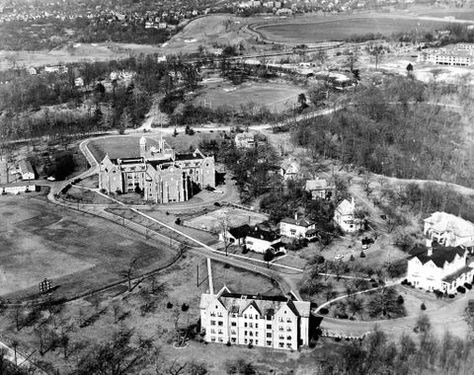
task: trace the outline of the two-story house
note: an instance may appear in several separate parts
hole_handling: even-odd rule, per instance
[[[474,274],[474,264],[467,264],[467,259],[468,251],[460,247],[445,247],[433,242],[433,246],[422,246],[415,248],[412,252],[413,256],[408,261],[407,280],[416,287],[431,291],[437,290],[451,294],[456,293],[456,288],[466,283],[472,283]]]
[[[335,187],[329,185],[326,179],[321,179],[317,178],[312,180],[307,180],[305,186],[305,191],[311,194],[311,199],[314,200],[320,199],[325,200],[331,200],[334,194]]]
[[[457,216],[443,212],[436,212],[424,220],[424,234],[428,242],[435,241],[441,245],[454,247],[461,246],[466,248],[472,252],[474,249],[474,224]]]
[[[200,305],[201,327],[205,342],[226,344],[249,345],[278,349],[295,350],[302,346],[308,345],[309,337],[310,302],[295,300],[281,296],[273,296],[251,295],[232,293],[227,287],[223,287],[217,294],[202,294]]]
[[[353,197],[350,202],[345,199],[336,206],[334,217],[334,222],[345,232],[355,232],[362,229],[363,223],[361,219],[355,217],[355,203]]]
[[[302,238],[311,239],[315,238],[317,233],[316,228],[316,223],[313,222],[305,218],[298,218],[298,214],[295,214],[295,218],[284,218],[280,223],[280,235],[291,238]]]

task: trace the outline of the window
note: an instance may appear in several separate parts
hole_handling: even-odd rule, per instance
[[[291,318],[287,318],[286,322],[289,323],[293,322],[292,321]]]
[[[256,323],[255,326],[255,328],[258,328],[258,323]]]
[[[291,327],[287,327],[287,332],[291,332],[292,331]]]
[[[273,345],[272,344],[272,341],[266,341],[266,345],[269,346]]]
[[[249,316],[249,319],[253,319],[253,315],[251,313]]]
[[[287,343],[287,348],[290,348],[291,350],[292,346],[291,343]]]
[[[216,340],[216,338],[212,336],[211,337],[211,342],[215,342]]]
[[[247,344],[248,340],[246,339],[244,339],[244,344]]]
[[[283,317],[279,317],[278,321],[280,322],[284,322],[284,321]]]
[[[236,338],[231,338],[231,342],[234,343],[236,343]]]
[[[292,336],[287,336],[287,340],[292,340]]]
[[[210,315],[211,317],[215,317],[216,316],[215,312],[211,312]]]
[[[283,326],[279,326],[279,331],[284,331],[284,327]]]
[[[215,332],[215,329],[211,329],[211,334],[215,334],[216,330]]]
[[[279,343],[279,347],[282,348],[284,347],[284,343]]]
[[[272,329],[272,325],[271,324],[267,324],[266,327],[268,329]]]
[[[236,335],[236,331],[235,330],[231,330],[231,335]]]
[[[218,332],[218,334],[223,334],[223,330],[219,329]]]
[[[244,336],[247,336],[248,332],[249,331],[244,331]]]
[[[236,322],[231,322],[231,326],[235,327],[236,326]]]
[[[253,328],[253,323],[249,323],[249,328]]]
[[[213,320],[211,320],[210,324],[212,325],[210,326],[216,325],[216,322]]]
[[[218,317],[222,317],[223,316],[222,312],[218,312],[217,315]]]
[[[221,326],[223,326],[223,321],[218,321],[218,325]]]
[[[255,332],[255,336],[258,337],[258,332],[259,331]]]
[[[253,336],[253,331],[249,331],[249,336]]]
[[[267,338],[271,338],[272,337],[272,333],[270,332],[269,331],[266,335]]]
[[[221,337],[219,337],[218,340],[220,343],[223,343],[223,338]]]
[[[258,345],[258,340],[255,340],[255,345]]]
[[[247,327],[248,325],[248,323],[246,321],[244,324],[244,327]]]
[[[244,319],[247,319],[247,314],[244,314]]]

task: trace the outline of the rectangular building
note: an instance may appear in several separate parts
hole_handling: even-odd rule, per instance
[[[206,342],[213,343],[244,345],[248,345],[278,349],[295,350],[302,346],[308,345],[309,339],[310,302],[294,300],[281,296],[272,296],[250,295],[232,293],[225,286],[218,294],[202,294],[200,304],[202,333]]]

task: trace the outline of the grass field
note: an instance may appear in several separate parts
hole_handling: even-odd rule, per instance
[[[432,12],[420,13],[421,16],[425,16],[438,17],[442,18],[445,17],[454,17],[455,19],[464,20],[473,20],[474,22],[474,9],[469,9],[447,10],[443,10],[440,12]]]
[[[36,293],[38,283],[46,277],[53,279],[53,284],[59,286],[54,296],[67,297],[82,292],[100,287],[108,283],[122,279],[121,272],[126,270],[133,259],[138,257],[137,270],[144,271],[157,268],[170,262],[175,253],[163,246],[157,247],[137,239],[135,233],[127,230],[120,226],[101,219],[90,216],[84,217],[58,208],[32,195],[14,197],[4,196],[0,197],[0,289],[0,295],[15,299],[19,298],[30,297]]]
[[[185,225],[199,229],[214,232],[219,232],[222,221],[227,219],[227,224],[229,227],[233,227],[245,224],[254,225],[262,222],[268,220],[268,215],[230,207],[226,207],[215,211],[207,213],[207,214],[195,217],[191,219],[185,220]]]
[[[101,162],[107,153],[111,159],[140,157],[139,148],[139,141],[142,136],[113,136],[111,137],[105,137],[93,140],[89,142],[88,147],[97,161]],[[157,144],[153,137],[147,137],[147,140],[150,145],[157,145]]]
[[[365,17],[361,18],[335,19],[329,21],[322,21],[303,23],[287,23],[257,26],[258,31],[264,35],[267,39],[271,40],[287,42],[305,42],[309,43],[317,41],[332,40],[342,40],[356,34],[361,35],[371,33],[379,33],[388,36],[394,33],[414,30],[423,31],[432,30],[443,26],[443,22],[402,18],[376,17]]]
[[[278,113],[293,107],[296,104],[298,95],[304,91],[299,87],[287,84],[275,83],[264,83],[248,82],[238,86],[222,83],[209,85],[202,94],[197,97],[194,102],[199,105],[205,106],[209,106],[214,109],[220,107],[228,107],[238,111],[244,106],[254,105],[255,109],[265,107],[272,112]]]

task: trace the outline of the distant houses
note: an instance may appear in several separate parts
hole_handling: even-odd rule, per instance
[[[0,194],[17,194],[25,192],[36,191],[36,185],[30,181],[35,180],[35,175],[34,170],[30,162],[25,160],[20,161],[17,168],[10,167],[10,165],[4,160],[0,160]]]
[[[35,174],[32,166],[30,162],[24,159],[19,162],[18,167],[20,175],[23,180],[34,180],[35,178]]]
[[[256,144],[255,134],[249,132],[245,132],[243,133],[238,133],[235,137],[235,144],[237,148],[241,148],[248,149],[255,148]]]
[[[276,254],[284,248],[284,247],[281,241],[281,236],[275,232],[268,230],[262,229],[256,226],[247,234],[245,241],[246,248],[251,251],[264,254],[268,250],[269,250]]]

